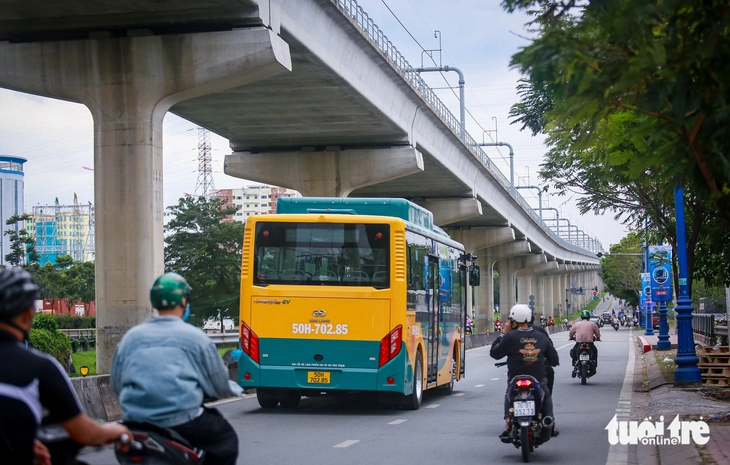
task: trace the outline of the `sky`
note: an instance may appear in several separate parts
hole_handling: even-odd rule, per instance
[[[358,3],[413,66],[447,65],[459,68],[464,73],[467,130],[476,141],[509,143],[514,149],[515,183],[520,186],[546,184],[536,175],[546,150],[541,136],[535,137],[510,122],[508,115],[511,105],[519,101],[516,91],[517,82],[521,75],[509,66],[511,56],[529,43],[530,33],[524,25],[530,19],[520,13],[506,14],[496,0],[359,0]],[[0,89],[0,155],[19,156],[29,159],[25,166],[25,206],[28,213],[33,206],[52,204],[58,197],[60,204],[72,204],[75,192],[80,203],[93,202],[93,173],[84,167],[93,168],[93,131],[91,113],[82,105]],[[164,121],[163,149],[164,165],[163,176],[165,205],[172,205],[186,193],[194,193],[197,179],[198,131],[194,124],[168,113]],[[561,218],[567,218],[590,236],[598,238],[606,250],[627,234],[626,227],[613,219],[613,215],[580,215],[575,205],[575,194],[561,197],[543,194],[543,207],[559,208]],[[231,152],[227,140],[212,133],[213,176],[216,188],[238,188],[256,183],[224,175],[223,157]],[[457,73],[424,73],[423,77],[455,115],[459,114]],[[484,147],[486,152],[509,179],[509,153],[506,147]],[[520,193],[537,209],[538,202],[536,189],[521,189]],[[546,213],[545,217],[553,218],[554,212]]]

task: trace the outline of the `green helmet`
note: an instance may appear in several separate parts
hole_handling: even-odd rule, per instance
[[[162,275],[156,279],[150,291],[150,299],[153,307],[157,309],[163,309],[172,308],[182,304],[182,300],[193,290],[183,277],[177,273],[169,272]]]
[[[580,317],[582,319],[590,319],[591,315],[591,313],[587,310],[583,310],[582,312],[581,310]]]

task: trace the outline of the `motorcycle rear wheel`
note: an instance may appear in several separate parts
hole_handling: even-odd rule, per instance
[[[523,462],[529,462],[531,448],[529,430],[529,426],[521,426],[520,432],[521,438],[521,447]]]
[[[588,369],[586,365],[582,364],[584,365],[581,365],[580,372],[581,383],[582,385],[586,385],[587,379],[587,373]]]

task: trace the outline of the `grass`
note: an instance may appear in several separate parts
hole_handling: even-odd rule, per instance
[[[71,377],[77,377],[81,376],[79,370],[81,366],[86,366],[90,369],[88,375],[96,375],[96,350],[91,350],[89,351],[77,352],[72,354],[73,363],[76,369],[76,373],[72,374],[71,373]]]
[[[669,350],[660,351],[658,350],[654,350],[655,357],[659,368],[661,373],[667,382],[674,382],[674,373],[676,366],[674,360],[676,357],[676,352]],[[665,359],[670,359],[669,361],[665,361]]]

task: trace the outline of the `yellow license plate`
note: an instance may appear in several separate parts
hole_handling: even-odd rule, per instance
[[[307,382],[311,384],[330,384],[330,372],[314,371],[309,371],[308,373]]]

